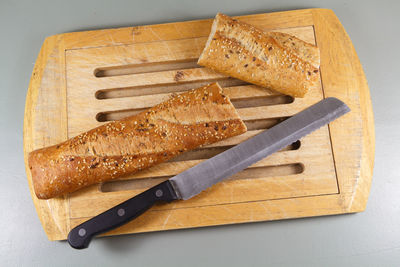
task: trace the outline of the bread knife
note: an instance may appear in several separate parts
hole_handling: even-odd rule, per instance
[[[68,237],[68,242],[73,248],[80,249],[87,248],[92,238],[97,235],[118,227],[134,219],[143,213],[156,203],[160,201],[169,202],[175,200],[185,200],[189,199],[215,184],[246,168],[273,153],[289,145],[350,111],[349,107],[341,101],[335,98],[326,98],[269,129],[209,159],[204,161],[189,169],[141,193],[102,213],[77,226],[70,231]]]

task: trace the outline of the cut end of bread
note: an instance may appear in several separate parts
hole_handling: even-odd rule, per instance
[[[239,126],[240,131],[243,133],[247,131],[247,127],[243,120],[241,118],[237,110],[238,109],[232,108],[232,110],[230,111],[232,114],[232,118],[236,119],[240,125]],[[227,103],[229,107],[234,107],[234,106],[229,97],[224,94],[224,89],[217,83],[219,82],[215,82],[208,85],[206,85],[211,87],[214,86],[219,89],[218,90],[219,97],[224,98]]]
[[[200,56],[199,57],[197,64],[202,65],[202,60],[204,59],[204,55],[209,49],[209,47],[217,29],[218,19],[218,17],[222,14],[218,12],[214,20],[213,21],[210,33],[206,43],[205,47],[202,52]]]

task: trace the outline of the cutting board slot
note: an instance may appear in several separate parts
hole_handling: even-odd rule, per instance
[[[203,86],[213,82],[218,82],[222,87],[226,87],[244,85],[249,85],[245,82],[234,78],[225,77],[223,78],[213,79],[209,79],[201,80],[201,79],[194,81],[186,81],[166,83],[154,84],[141,86],[137,86],[116,88],[111,88],[103,89],[96,91],[95,95],[96,99],[102,100],[103,99],[121,98],[125,97],[142,96],[150,95],[182,92]]]
[[[283,104],[289,104],[293,102],[294,98],[290,96],[284,95],[275,95],[277,96],[259,97],[251,97],[244,99],[231,99],[232,104],[238,109],[243,108],[255,107],[260,106],[267,106]]]
[[[135,115],[145,110],[147,110],[147,108],[143,108],[141,109],[122,110],[118,111],[102,112],[101,112],[96,115],[96,120],[99,122],[104,122],[118,120],[126,117]]]
[[[181,70],[195,68],[202,68],[197,63],[198,58],[192,58],[194,59],[173,60],[158,62],[144,63],[138,64],[134,64],[115,66],[95,68],[94,72],[94,76],[99,78],[104,77],[109,77],[127,75],[134,74],[149,73],[165,71],[172,70]]]
[[[239,110],[242,109],[255,107],[272,106],[276,105],[289,104],[295,100],[292,97],[284,95],[275,95],[277,96],[255,97],[248,97],[240,99],[235,97],[231,99],[232,104]],[[132,109],[118,110],[101,112],[97,113],[95,117],[98,122],[105,122],[109,121],[118,120],[130,116],[135,115],[151,107],[148,107]],[[254,120],[250,123],[255,125],[249,125],[251,129],[260,129],[257,125],[263,124],[262,120]],[[274,120],[267,119],[267,121],[272,121]],[[277,118],[273,119],[276,120]]]
[[[230,145],[228,146],[223,146],[213,147],[201,148],[186,152],[170,160],[169,162],[176,162],[192,160],[197,160],[208,159],[233,147],[235,145]],[[301,145],[300,141],[299,140],[286,147],[279,151],[291,151],[299,149]]]
[[[141,108],[139,109],[134,109],[120,110],[112,111],[100,112],[96,114],[95,119],[99,122],[105,122],[123,119],[124,118],[135,115],[139,113],[148,109],[149,108]],[[246,124],[249,124],[249,130],[252,129],[264,129],[264,127],[259,125],[272,125],[272,126],[276,124],[275,121],[280,121],[284,118],[278,118],[254,120],[248,121],[242,115],[242,118]],[[242,108],[256,107],[261,106],[269,106],[267,105],[260,105],[250,106],[252,102],[246,102],[250,105]],[[274,103],[270,105],[278,105],[281,103]],[[239,113],[240,115],[240,108],[238,108]],[[235,105],[234,106],[237,108]]]
[[[282,118],[273,118],[267,119],[253,120],[249,120],[245,121],[246,126],[248,131],[258,130],[262,130],[270,128],[279,123],[283,121],[289,117],[284,117]]]
[[[186,152],[170,160],[170,162],[177,162],[191,160],[196,160],[207,159],[223,152],[234,146],[221,146],[219,147],[201,148]]]
[[[281,177],[295,175],[300,174],[304,172],[304,165],[301,163],[294,163],[292,164],[288,164],[272,166],[255,167],[246,169],[228,178],[226,182],[237,180],[256,179],[260,178],[275,177]],[[149,188],[168,179],[173,176],[163,176],[161,177],[148,178],[140,179],[124,180],[120,180],[108,182],[103,183],[100,187],[100,191],[105,193],[108,192],[112,192],[132,190],[141,190]]]
[[[163,177],[149,178],[141,179],[125,180],[121,180],[103,183],[100,187],[100,191],[103,192],[114,192],[119,191],[132,190],[147,189],[167,180],[173,176],[161,176]]]

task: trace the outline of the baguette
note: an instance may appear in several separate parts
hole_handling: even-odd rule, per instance
[[[30,152],[28,157],[35,193],[39,199],[47,199],[78,190],[83,187],[130,174],[168,160],[183,152],[233,136],[243,133],[248,130],[228,98],[222,94],[222,89],[216,82],[209,85],[177,95],[166,101],[136,115],[121,120],[108,123],[81,134],[62,143]]]
[[[315,46],[307,43],[293,36],[284,33],[272,32],[264,32],[250,25],[231,18],[225,15],[218,13],[212,25],[211,31],[205,47],[198,60],[198,64],[212,69],[218,72],[264,87],[295,97],[303,97],[307,92],[309,87],[316,85],[319,81],[319,49]]]

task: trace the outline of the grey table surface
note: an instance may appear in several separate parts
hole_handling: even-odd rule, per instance
[[[271,1],[267,0],[225,1],[210,0],[194,1],[164,0],[154,1],[84,1],[80,0],[58,1],[18,1],[0,0],[0,87],[1,91],[0,104],[0,226],[0,266],[268,266],[400,266],[400,142],[399,73],[400,41],[398,29],[400,22],[398,14],[400,7],[399,1],[344,1],[327,0],[319,1],[303,0]],[[95,239],[88,250],[72,250],[66,242],[49,242],[46,237],[38,218],[29,193],[24,167],[22,144],[22,129],[25,97],[33,66],[45,36],[66,32],[170,22],[213,17],[218,10],[231,15],[240,15],[314,7],[330,8],[334,10],[350,36],[362,63],[369,83],[375,118],[376,136],[376,150],[374,175],[368,204],[365,212],[354,214],[215,227],[150,233]]]

